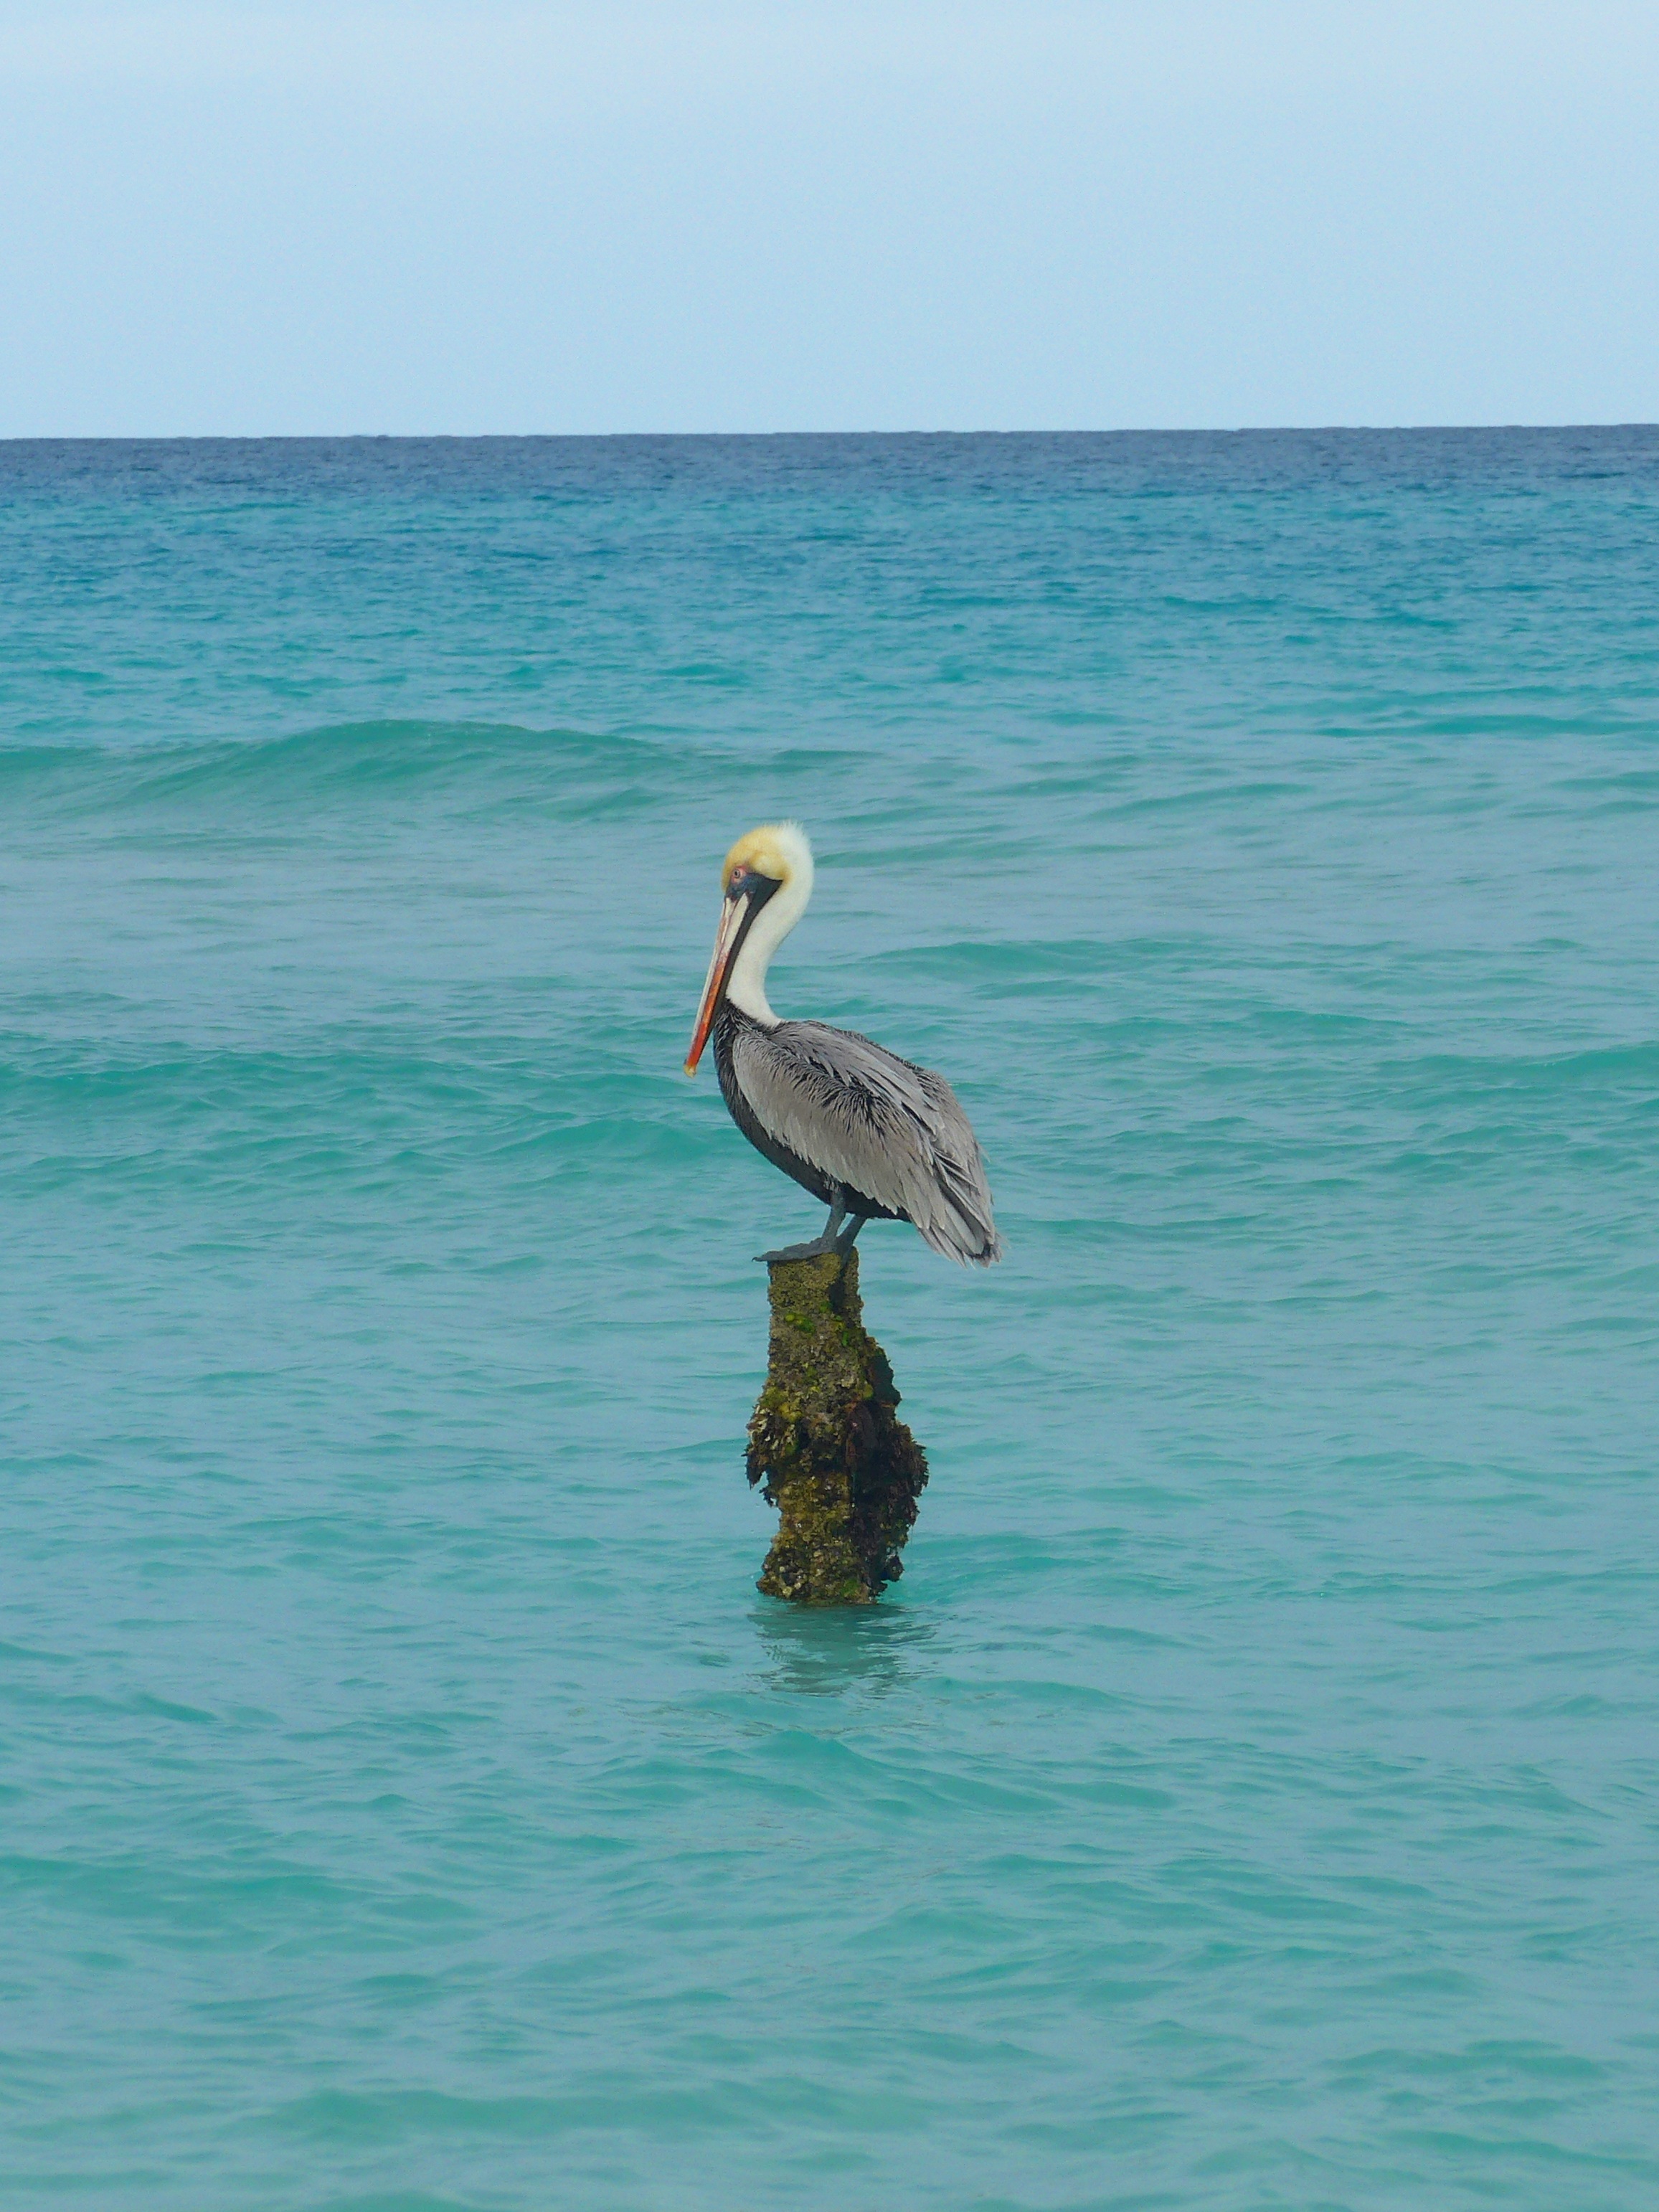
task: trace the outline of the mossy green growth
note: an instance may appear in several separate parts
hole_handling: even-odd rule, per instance
[[[899,1553],[908,1537],[927,1476],[924,1452],[894,1411],[900,1400],[886,1355],[863,1326],[856,1253],[771,1264],[769,1371],[749,1426],[748,1475],[780,1512],[780,1525],[757,1586],[763,1592],[806,1604],[869,1604],[902,1571]]]

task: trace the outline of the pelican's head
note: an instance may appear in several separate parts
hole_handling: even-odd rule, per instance
[[[727,997],[769,1026],[775,1020],[764,998],[763,980],[771,955],[804,909],[812,886],[813,864],[809,842],[798,823],[787,822],[761,826],[738,839],[727,854],[722,872],[724,905],[685,1069],[694,1074],[715,1017]]]

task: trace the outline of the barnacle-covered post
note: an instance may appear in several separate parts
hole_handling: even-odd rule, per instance
[[[757,1585],[767,1594],[803,1603],[869,1605],[902,1571],[899,1554],[916,1516],[917,1501],[927,1479],[924,1452],[894,1411],[899,1401],[889,1360],[863,1325],[856,1249],[769,1264],[770,1336],[768,1377],[749,1425],[748,1478],[780,1511],[780,1524]]]

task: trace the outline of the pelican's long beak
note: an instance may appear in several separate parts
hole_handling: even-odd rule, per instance
[[[690,1047],[684,1064],[687,1075],[694,1075],[723,995],[728,972],[738,947],[750,905],[750,894],[740,892],[726,899],[704,987]]]

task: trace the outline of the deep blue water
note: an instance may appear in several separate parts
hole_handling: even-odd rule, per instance
[[[1659,429],[1213,436],[0,445],[0,1345],[1,2199],[9,2212],[1644,2212],[1659,2200],[1656,1413],[1659,1395]],[[860,1028],[950,1074],[983,1138],[1010,1257],[970,1279],[893,1224],[865,1234],[864,1291],[933,1468],[902,1584],[866,1614],[795,1613],[753,1591],[772,1516],[744,1485],[741,1434],[764,1364],[763,1244],[811,1232],[820,1218],[679,1073],[732,837],[781,812],[814,834],[819,893],[773,973],[774,1004]]]

